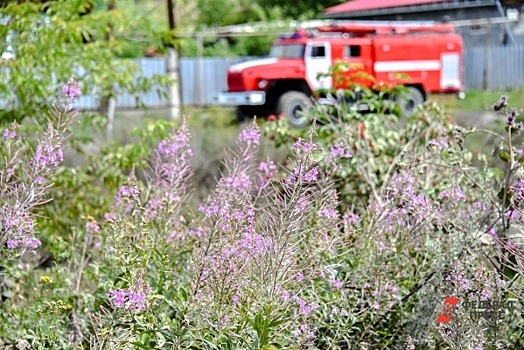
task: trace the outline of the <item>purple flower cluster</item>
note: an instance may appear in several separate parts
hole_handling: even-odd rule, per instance
[[[118,219],[118,215],[114,213],[110,212],[104,214],[104,219],[109,222],[113,222],[117,220]]]
[[[305,316],[305,317],[309,316],[314,312],[315,312],[317,308],[317,304],[315,303],[308,303],[305,301],[297,297],[296,301],[300,315]]]
[[[164,157],[177,157],[192,156],[192,152],[189,148],[190,140],[190,134],[184,124],[178,132],[173,134],[167,139],[161,141],[158,145],[156,149],[157,154]]]
[[[445,198],[449,199],[454,202],[460,202],[460,201],[464,202],[467,200],[466,196],[463,191],[459,188],[458,187],[454,187],[449,189],[448,189],[441,192],[438,197],[439,199],[443,199]]]
[[[349,225],[354,225],[359,223],[360,222],[360,218],[359,215],[356,214],[348,211],[343,215],[343,219],[346,224]]]
[[[69,100],[65,104],[65,110],[57,110],[56,118],[49,119],[48,129],[44,129],[38,140],[32,156],[28,155],[28,148],[17,134],[18,125],[14,122],[11,127],[3,130],[2,137],[6,145],[4,155],[5,168],[0,169],[0,233],[1,231],[0,241],[5,244],[8,249],[16,250],[21,253],[38,248],[42,243],[35,236],[35,209],[47,201],[46,197],[48,188],[46,181],[51,175],[52,170],[62,162],[64,157],[61,146],[66,138],[72,118],[67,118],[70,111]],[[67,85],[67,95],[78,95],[79,91],[74,81],[70,80]]]
[[[20,209],[17,210],[9,208],[6,204],[1,208],[0,219],[0,226],[6,234],[7,240],[6,244],[8,249],[15,249],[24,252],[28,250],[33,250],[37,248],[41,245],[40,241],[32,236],[34,233],[34,220],[30,213]]]
[[[148,305],[148,297],[151,292],[150,286],[146,285],[143,280],[142,272],[140,272],[134,285],[127,289],[121,289],[109,290],[107,294],[113,307],[123,309],[127,311],[142,311],[146,309]]]
[[[107,295],[112,299],[111,301],[113,306],[117,308],[122,308],[128,310],[132,310],[141,311],[145,309],[147,305],[147,294],[142,291],[138,291],[117,289],[118,290],[110,290]]]
[[[316,182],[318,179],[319,172],[319,168],[317,166],[313,166],[309,168],[302,168],[302,167],[294,169],[292,173],[289,176],[287,181],[291,184],[295,183],[296,181],[300,181],[312,183]]]
[[[246,232],[243,237],[238,243],[238,247],[253,256],[256,256],[264,253],[266,249],[270,248],[270,241],[266,238],[259,234],[255,233],[250,233]]]
[[[115,196],[115,202],[117,206],[121,206],[124,202],[128,202],[131,199],[135,199],[135,201],[138,197],[139,192],[137,187],[135,186],[125,186],[125,185],[120,187],[116,195]]]
[[[434,147],[436,150],[437,151],[441,151],[450,147],[449,140],[450,139],[446,136],[447,137],[441,137],[433,139],[429,142],[429,145]]]
[[[157,199],[161,199],[166,192],[165,189],[169,189],[168,192],[179,192],[183,187],[190,173],[190,161],[193,155],[190,145],[190,134],[184,121],[177,131],[171,134],[168,138],[161,141],[155,149],[154,158],[155,185],[161,188],[160,192],[156,194]],[[173,201],[169,200],[165,203],[169,205]]]
[[[5,140],[12,139],[14,139],[15,138],[17,134],[15,130],[11,130],[7,128],[5,129],[4,130],[2,138]]]
[[[277,167],[273,161],[268,161],[270,162],[261,162],[259,165],[259,170],[265,177],[267,179],[274,177],[277,173]]]
[[[502,95],[498,102],[496,103],[492,106],[493,110],[497,112],[498,111],[506,107],[507,107],[508,101],[507,96],[503,95]]]
[[[487,288],[484,288],[481,293],[480,298],[481,301],[486,301],[492,298],[492,293],[491,289]]]
[[[321,217],[331,219],[337,219],[339,215],[338,211],[334,209],[326,208],[324,208],[318,211],[318,216]]]
[[[303,175],[303,180],[306,182],[316,182],[318,178],[319,172],[319,171],[318,167],[314,166],[307,172]]]
[[[39,240],[35,238],[27,236],[19,239],[8,239],[7,242],[7,248],[10,249],[17,249],[23,251],[29,250],[33,250],[39,247],[41,244],[40,240]]]
[[[302,151],[308,154],[317,149],[316,145],[313,143],[308,141],[301,138],[299,138],[292,147],[292,149],[300,151]]]
[[[87,233],[92,234],[99,233],[100,231],[100,227],[96,221],[94,220],[88,220],[85,225],[86,231]]]
[[[47,140],[38,144],[35,154],[33,158],[32,163],[38,171],[46,168],[50,166],[54,167],[59,165],[63,160],[63,155],[62,150],[60,145],[55,143],[51,143]]]
[[[76,98],[81,95],[81,90],[78,83],[74,78],[70,78],[67,84],[63,85],[62,90],[63,95],[64,97],[73,99]]]
[[[242,172],[236,176],[228,177],[224,178],[224,181],[226,188],[231,189],[236,189],[246,191],[250,189],[251,185],[251,181],[249,177],[245,172]]]
[[[239,138],[240,141],[249,145],[253,144],[258,145],[260,141],[260,130],[256,127],[253,126],[245,129],[240,133]]]
[[[524,199],[524,179],[520,179],[516,184],[510,187],[510,191],[514,194],[516,198],[520,200]]]
[[[195,228],[193,228],[188,230],[188,235],[191,237],[201,238],[203,236],[204,232],[203,228],[199,227]]]
[[[330,282],[333,287],[338,290],[342,288],[343,286],[343,282],[341,280],[337,279],[332,279]]]
[[[217,216],[225,216],[227,213],[227,209],[225,206],[220,204],[217,200],[212,200],[206,205],[200,205],[198,209],[199,211],[203,213],[209,218],[213,218]]]
[[[507,115],[507,125],[510,126],[514,126],[515,122],[515,120],[520,114],[520,110],[519,112],[516,108],[512,108],[510,112]],[[516,125],[521,128],[522,128],[522,125]]]
[[[293,333],[294,333],[295,337],[304,339],[305,341],[309,341],[315,337],[315,331],[308,326],[307,324],[302,324],[299,328],[295,329]]]
[[[351,154],[348,148],[339,143],[336,144],[330,148],[330,154],[334,157],[346,158],[350,158],[351,156]]]
[[[145,208],[144,213],[145,217],[146,217],[151,220],[156,218],[160,209],[162,208],[162,201],[158,199],[153,199],[149,200]]]
[[[520,216],[520,214],[518,210],[513,208],[505,211],[504,216],[510,220],[515,220],[519,218]]]
[[[446,281],[450,282],[454,282],[459,288],[465,291],[469,291],[471,289],[470,280],[464,277],[464,275],[460,273],[454,275],[450,275],[446,277]]]
[[[376,204],[371,204],[377,214],[383,218],[380,224],[384,229],[388,231],[392,230],[396,227],[402,227],[407,228],[415,226],[419,223],[427,219],[427,212],[433,212],[433,203],[422,193],[420,193],[414,176],[407,171],[403,171],[393,176],[387,189],[386,198],[388,201],[380,205]]]
[[[4,204],[5,205],[1,208],[2,212],[1,218],[3,222],[1,222],[4,232],[6,232],[8,236],[14,237],[23,236],[29,233],[34,232],[34,220],[29,212],[21,209],[11,208]]]

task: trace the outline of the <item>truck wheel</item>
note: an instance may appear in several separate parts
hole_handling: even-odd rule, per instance
[[[398,99],[401,109],[402,117],[407,117],[411,116],[417,107],[424,102],[424,97],[422,93],[418,88],[410,86],[411,87],[407,87],[407,92],[404,96],[400,96]]]
[[[310,121],[307,117],[302,114],[304,110],[313,104],[309,97],[305,94],[301,92],[297,91],[290,91],[285,93],[280,97],[277,108],[277,114],[283,113],[288,119],[289,123],[292,127],[298,128],[302,128],[308,125]]]

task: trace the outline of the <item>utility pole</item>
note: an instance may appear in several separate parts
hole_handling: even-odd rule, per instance
[[[180,119],[181,109],[180,77],[179,74],[179,57],[177,49],[173,43],[174,42],[168,42],[167,67],[167,72],[170,79],[172,81],[169,86],[169,116],[171,120]],[[173,37],[176,26],[174,11],[173,0],[167,0],[169,27],[170,32]]]
[[[108,98],[107,103],[107,118],[106,133],[106,137],[108,140],[111,138],[114,126],[115,113],[116,109],[116,102],[114,92],[112,92]],[[114,36],[114,29],[112,23],[109,24],[107,39],[109,41],[113,40]],[[108,13],[116,9],[116,0],[110,0],[108,4],[108,9],[107,7]]]

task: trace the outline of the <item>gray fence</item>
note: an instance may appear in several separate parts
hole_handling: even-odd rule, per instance
[[[514,89],[524,87],[524,46],[502,46],[498,47],[490,47],[486,48],[482,47],[472,48],[465,49],[464,64],[464,79],[466,88],[471,89],[486,89],[490,90],[505,89]]]
[[[218,92],[225,91],[227,87],[227,70],[231,65],[251,59],[247,57],[239,58],[210,58],[206,57],[201,59],[191,58],[181,58],[180,67],[181,76],[180,76],[182,99],[183,105],[204,106],[215,104],[214,95]],[[139,107],[139,102],[147,107],[154,108],[168,107],[168,101],[166,97],[158,94],[155,90],[150,92],[141,94],[138,99],[130,94],[124,93],[116,97],[116,107],[122,109],[133,109]],[[144,58],[136,61],[142,70],[143,76],[150,77],[156,74],[166,74],[166,61],[162,58]],[[98,97],[88,95],[80,97],[75,106],[82,109],[96,109],[99,105],[99,101]]]
[[[464,81],[467,89],[514,89],[524,87],[524,46],[507,46],[505,47],[490,47],[466,48],[464,58]],[[213,98],[214,94],[227,88],[226,76],[228,67],[236,63],[252,58],[204,58],[200,59],[192,58],[181,58],[181,81],[182,101],[184,105],[193,105],[200,106],[213,105],[215,102]],[[144,58],[136,61],[146,77],[156,74],[164,74],[166,70],[165,60],[160,58]],[[166,98],[154,92],[141,94],[140,99],[145,106],[153,108],[167,106],[168,102]],[[138,108],[137,98],[128,94],[123,94],[117,97],[116,104],[117,108]],[[83,96],[77,103],[78,108],[93,109],[98,107],[98,98],[91,96]]]

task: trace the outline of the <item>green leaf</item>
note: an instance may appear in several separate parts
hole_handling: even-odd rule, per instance
[[[510,161],[510,157],[509,153],[505,151],[501,151],[499,154],[499,158],[503,161],[507,163]]]

